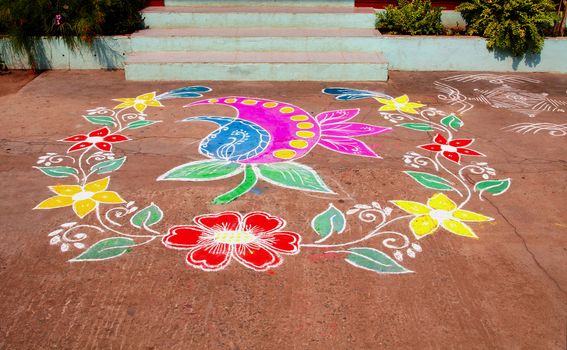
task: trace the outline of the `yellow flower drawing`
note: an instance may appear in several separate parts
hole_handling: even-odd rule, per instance
[[[84,217],[95,209],[99,203],[124,203],[125,201],[115,192],[106,190],[109,184],[110,178],[106,178],[89,183],[84,186],[74,185],[62,185],[50,186],[49,189],[58,195],[47,199],[37,205],[34,209],[49,209],[72,206],[74,211],[80,218]]]
[[[473,238],[478,238],[470,227],[462,222],[480,222],[491,221],[495,219],[473,212],[459,209],[452,200],[442,193],[437,193],[428,200],[427,205],[417,202],[396,200],[391,202],[401,209],[416,216],[410,223],[410,228],[417,239],[419,239],[435,232],[440,225],[448,231],[456,235]]]
[[[131,107],[134,107],[138,112],[143,113],[145,109],[149,106],[154,107],[164,107],[159,101],[155,99],[157,93],[153,92],[152,93],[148,93],[138,96],[135,98],[122,98],[114,99],[114,101],[118,101],[123,102],[120,104],[113,108],[116,109]]]
[[[385,105],[380,107],[379,111],[394,111],[399,110],[399,111],[411,114],[417,114],[416,108],[424,107],[426,105],[409,101],[409,97],[406,95],[405,95],[392,99],[376,98],[376,100]]]

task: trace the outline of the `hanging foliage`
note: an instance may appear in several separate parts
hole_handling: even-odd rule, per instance
[[[525,54],[536,54],[540,53],[544,45],[545,32],[553,28],[556,19],[555,6],[551,0],[488,0],[471,0],[462,3],[457,8],[467,23],[467,33],[471,35],[477,35],[487,38],[487,48],[491,50],[497,49],[510,53],[514,56],[521,56]]]
[[[12,49],[16,52],[27,56],[30,66],[35,69],[39,58],[45,55],[44,50],[40,42],[40,37],[46,37],[47,39],[60,38],[70,49],[75,50],[82,45],[90,45],[95,37],[99,35],[113,35],[130,33],[141,27],[142,17],[139,11],[145,7],[145,0],[66,0],[62,1],[54,0],[0,0],[0,32],[9,36]]]

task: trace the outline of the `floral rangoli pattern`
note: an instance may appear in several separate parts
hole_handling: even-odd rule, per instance
[[[146,93],[133,98],[115,99],[121,103],[112,109],[100,107],[88,111],[85,120],[99,127],[86,133],[67,137],[59,141],[72,144],[63,155],[51,152],[39,157],[36,168],[47,176],[73,183],[48,186],[55,195],[42,200],[34,209],[50,209],[70,207],[80,220],[94,214],[97,223],[65,222],[49,234],[51,245],[59,245],[62,252],[79,251],[69,261],[82,262],[112,259],[157,240],[166,248],[185,251],[187,265],[205,271],[219,271],[233,264],[256,271],[266,271],[282,264],[285,258],[305,252],[343,255],[347,263],[358,268],[382,274],[398,274],[414,272],[403,265],[424,251],[420,241],[444,232],[454,235],[456,239],[481,237],[482,233],[475,232],[475,223],[493,221],[491,217],[466,209],[477,193],[480,202],[487,195],[499,196],[509,189],[512,180],[496,178],[496,170],[475,159],[484,157],[480,143],[471,148],[474,140],[453,137],[465,125],[460,117],[411,100],[407,95],[395,97],[379,92],[338,87],[324,89],[323,93],[340,101],[377,100],[378,113],[394,128],[351,122],[361,111],[357,108],[323,112],[313,116],[304,109],[288,103],[266,99],[234,96],[210,98],[191,103],[187,107],[219,104],[233,107],[238,113],[236,117],[212,116],[195,116],[184,119],[190,122],[213,122],[219,127],[201,141],[198,152],[207,159],[181,165],[164,173],[158,180],[193,181],[220,180],[243,173],[244,179],[236,188],[214,199],[213,204],[222,205],[237,199],[253,189],[259,179],[288,189],[334,194],[315,170],[296,161],[313,150],[316,145],[347,155],[363,156],[379,161],[379,157],[371,147],[354,137],[374,136],[388,132],[431,132],[435,134],[430,143],[414,146],[420,153],[410,149],[403,157],[403,163],[412,169],[403,172],[414,182],[432,193],[421,201],[395,199],[355,205],[344,212],[334,203],[326,203],[327,209],[314,215],[310,226],[316,235],[289,231],[285,219],[260,211],[245,213],[227,211],[196,216],[191,223],[172,225],[163,233],[153,229],[165,216],[158,204],[151,203],[141,208],[111,189],[111,175],[123,166],[127,156],[117,157],[115,152],[120,143],[136,139],[130,133],[158,122],[147,118],[146,110],[150,107],[167,107],[161,102],[175,98],[199,98],[213,90],[203,86],[191,86],[162,93]],[[344,242],[341,235],[349,229],[348,220],[358,220],[371,228],[361,237]],[[407,230],[398,230],[399,223],[405,223]],[[90,236],[104,237],[93,242]]]
[[[212,214],[195,217],[193,225],[176,226],[170,229],[168,235],[163,238],[163,243],[167,248],[188,250],[187,263],[191,266],[207,271],[217,271],[227,266],[231,260],[235,260],[247,267],[257,271],[263,271],[280,265],[283,260],[281,255],[294,255],[299,253],[301,238],[299,234],[282,230],[286,224],[285,220],[263,212],[253,212],[243,216],[236,212],[229,211],[216,214]]]

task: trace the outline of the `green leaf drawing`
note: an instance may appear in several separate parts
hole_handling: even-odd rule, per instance
[[[451,191],[456,190],[451,186],[451,182],[445,179],[435,175],[429,173],[410,171],[403,172],[408,175],[414,179],[414,180],[422,185],[427,188],[432,189],[446,191]]]
[[[288,188],[315,192],[330,193],[335,193],[331,190],[330,190],[317,173],[309,167],[298,163],[288,162],[275,164],[266,164],[258,165],[256,169],[259,176],[263,179],[272,184]]]
[[[76,169],[74,168],[62,166],[58,166],[56,167],[35,167],[39,170],[46,175],[52,177],[59,178],[63,178],[68,177],[74,175],[78,173]]]
[[[152,203],[150,205],[142,209],[132,216],[130,221],[131,225],[138,228],[147,227],[154,225],[160,221],[163,217],[163,212],[158,206]]]
[[[431,125],[424,123],[402,123],[404,124],[399,124],[399,126],[410,129],[420,131],[434,131],[434,128],[431,127]]]
[[[177,181],[205,181],[223,179],[236,175],[242,172],[244,167],[239,164],[220,160],[205,160],[203,161],[198,161],[187,163],[172,169],[158,178],[158,181],[166,180]]]
[[[345,261],[354,266],[379,273],[390,274],[396,274],[409,273],[413,272],[400,265],[399,263],[381,251],[371,248],[351,248]]]
[[[314,217],[311,223],[311,226],[316,233],[323,238],[319,242],[323,241],[335,232],[339,234],[343,233],[346,227],[346,218],[344,214],[332,204],[329,204],[328,209]]]
[[[116,126],[116,123],[112,117],[106,116],[82,116],[91,123],[99,125],[111,126]]]
[[[244,172],[244,178],[242,182],[238,186],[232,190],[222,195],[215,198],[212,203],[216,205],[226,204],[234,200],[248,192],[255,186],[258,180],[256,175],[252,166],[246,165]]]
[[[480,194],[485,193],[483,192],[488,192],[496,196],[500,195],[507,191],[510,187],[511,183],[511,179],[509,177],[508,179],[498,180],[491,180],[481,181],[475,184],[475,191],[480,192]]]
[[[126,157],[121,157],[123,158],[109,160],[98,163],[92,166],[91,169],[92,172],[96,172],[98,174],[104,174],[112,172],[117,170],[125,163],[126,159]]]
[[[106,260],[118,257],[122,255],[130,249],[135,243],[133,239],[124,237],[111,237],[97,242],[87,249],[87,250],[76,257],[70,260],[71,262],[84,261],[97,261]]]
[[[160,121],[141,120],[137,120],[139,121],[135,121],[127,125],[127,128],[131,129],[135,129],[140,128],[154,124],[159,122]]]
[[[454,115],[449,115],[441,120],[440,123],[455,130],[464,126],[464,122],[460,119]]]

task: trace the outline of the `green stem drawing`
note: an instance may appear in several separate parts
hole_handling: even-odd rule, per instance
[[[302,248],[308,247],[315,248],[331,248],[342,247],[352,245],[363,242],[377,236],[384,234],[394,234],[404,238],[404,247],[409,245],[409,239],[402,234],[396,231],[380,231],[385,227],[395,222],[406,219],[413,218],[413,215],[405,215],[393,219],[389,221],[386,221],[379,225],[367,235],[359,239],[348,242],[336,244],[321,244],[317,243],[309,244],[301,244]]]
[[[250,191],[256,184],[258,180],[253,168],[251,165],[246,165],[244,172],[244,178],[242,182],[236,187],[230,191],[226,193],[215,198],[212,202],[213,204],[218,205],[226,204],[234,200]]]

